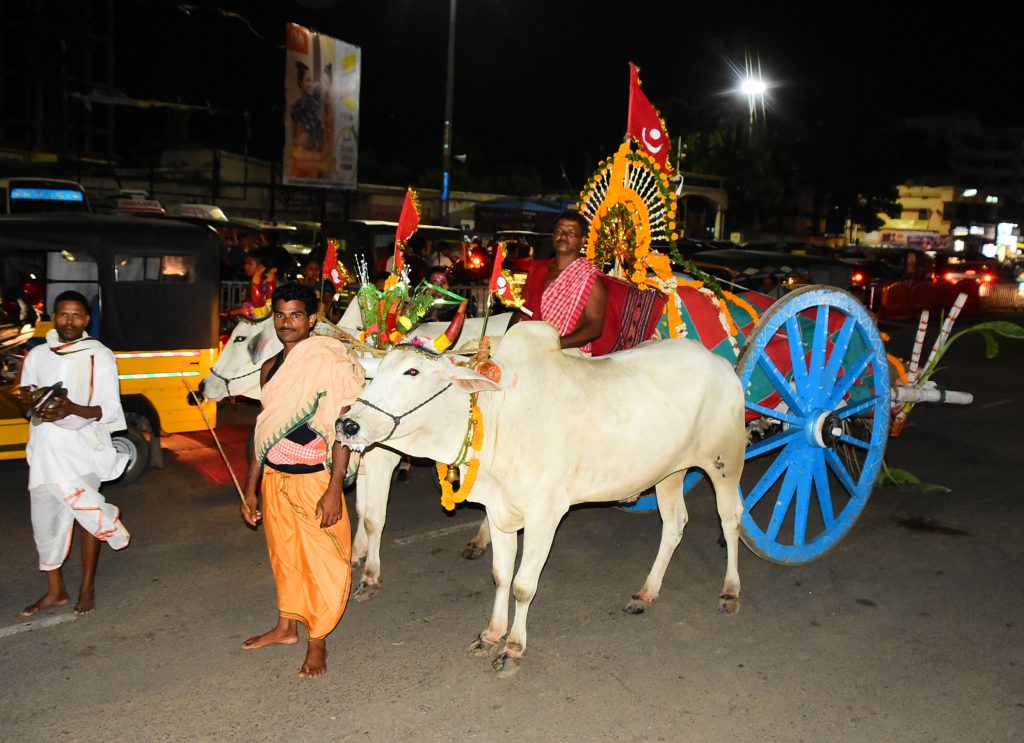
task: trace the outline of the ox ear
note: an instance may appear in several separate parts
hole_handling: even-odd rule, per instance
[[[247,343],[247,349],[252,363],[256,364],[261,362],[263,352],[270,341],[267,332],[259,332]]]
[[[501,385],[471,369],[459,366],[452,366],[449,375],[450,380],[455,387],[463,392],[472,393],[479,392],[498,391],[502,389]]]

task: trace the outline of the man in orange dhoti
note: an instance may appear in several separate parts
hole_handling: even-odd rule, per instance
[[[317,677],[326,672],[326,637],[338,623],[347,603],[351,580],[351,530],[342,491],[350,451],[335,440],[335,421],[359,397],[364,381],[364,370],[337,339],[310,335],[316,321],[317,300],[313,291],[302,284],[287,284],[274,292],[273,323],[284,350],[265,364],[261,372],[263,410],[258,418],[242,516],[253,527],[263,520],[278,597],[279,622],[272,630],[244,641],[243,649],[255,649],[277,644],[298,643],[298,621],[306,626],[308,646],[300,677]],[[258,509],[257,496],[262,489],[263,509]]]

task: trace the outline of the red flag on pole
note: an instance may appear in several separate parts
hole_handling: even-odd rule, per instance
[[[489,292],[493,294],[499,287],[499,278],[501,274],[503,260],[505,256],[505,248],[503,243],[499,243],[495,249],[494,258],[494,262],[491,279],[489,285]]]
[[[400,272],[404,264],[402,257],[402,252],[408,241],[418,228],[420,219],[420,207],[418,197],[410,186],[407,191],[396,231],[394,259],[394,273]]]
[[[328,248],[323,265],[323,279],[328,280],[333,284],[336,290],[340,290],[345,282],[343,277],[344,269],[339,266],[337,259],[337,250],[339,243],[337,239],[327,238]]]
[[[670,147],[667,130],[657,110],[641,90],[637,66],[630,61],[630,78],[627,135],[635,139],[655,160],[663,171],[672,174],[673,170],[668,161]]]

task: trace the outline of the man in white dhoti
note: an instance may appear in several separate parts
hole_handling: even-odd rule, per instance
[[[26,616],[69,603],[61,568],[70,550],[74,522],[78,521],[83,565],[83,576],[75,613],[86,613],[95,609],[94,584],[101,540],[118,550],[128,545],[130,535],[120,521],[118,508],[107,502],[99,492],[100,482],[118,478],[129,460],[112,447],[110,432],[126,428],[120,400],[117,366],[112,352],[85,332],[91,318],[87,299],[76,291],[60,293],[54,304],[54,328],[47,333],[46,344],[34,348],[25,358],[18,395],[26,417],[32,416],[27,453],[32,526],[39,556],[39,567],[47,576],[47,594],[21,612]],[[60,381],[67,392],[66,397],[53,396],[44,408],[33,410],[33,390],[51,386]]]

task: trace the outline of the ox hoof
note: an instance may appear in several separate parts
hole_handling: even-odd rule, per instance
[[[633,596],[623,609],[624,613],[635,615],[644,613],[650,606],[651,602],[642,599],[637,596]]]
[[[719,598],[719,612],[728,615],[735,615],[740,611],[741,605],[740,599],[738,595],[734,596],[732,595],[722,594]]]
[[[496,673],[499,678],[508,678],[515,675],[520,670],[520,658],[514,657],[502,652],[492,663],[492,668]]]
[[[377,596],[381,588],[379,583],[371,584],[361,583],[356,589],[353,594],[354,599],[360,603],[369,601]]]
[[[470,543],[464,547],[461,553],[462,557],[468,560],[476,560],[481,558],[486,553],[486,549],[478,547]]]
[[[472,657],[484,659],[488,658],[493,654],[499,643],[487,641],[481,634],[469,647],[469,653]]]

